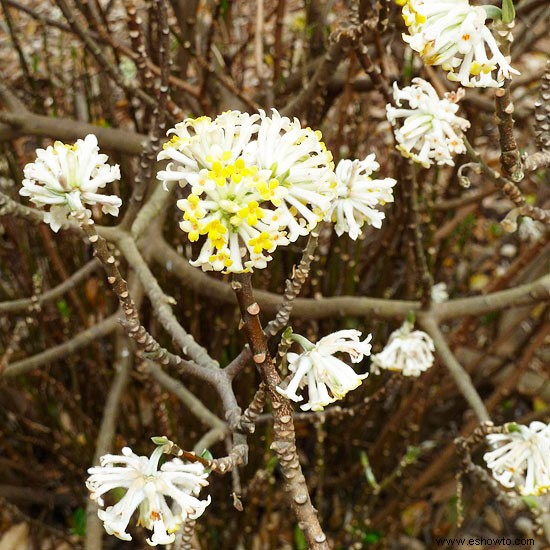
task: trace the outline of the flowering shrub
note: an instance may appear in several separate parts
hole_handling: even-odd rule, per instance
[[[499,6],[461,0],[378,2],[141,2],[2,2],[0,108],[0,416],[3,476],[0,545],[101,548],[108,534],[131,544],[185,548],[296,548],[428,547],[440,532],[498,531],[497,515],[518,538],[527,529],[541,539],[548,526],[545,504],[550,486],[548,396],[543,363],[549,281],[544,271],[550,217],[547,188],[550,79],[544,66],[544,3],[503,1]],[[150,433],[164,433],[150,456],[146,456]],[[456,514],[447,506],[456,489]]]

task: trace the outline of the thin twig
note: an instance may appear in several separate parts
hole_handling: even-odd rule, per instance
[[[48,291],[33,297],[8,301],[4,302],[0,302],[0,313],[21,311],[32,305],[37,304],[41,305],[53,300],[61,296],[70,289],[72,289],[89,275],[99,268],[100,264],[95,258],[78,270],[74,272],[71,276],[58,285]]]
[[[117,358],[114,367],[115,373],[105,404],[102,418],[96,441],[96,446],[93,460],[93,464],[97,464],[101,456],[112,450],[112,444],[115,433],[120,407],[120,402],[124,391],[127,385],[132,362],[132,355],[128,350],[129,342],[119,328],[117,338],[117,349],[116,354]],[[102,540],[104,530],[102,524],[97,515],[97,503],[91,499],[87,499],[86,512],[87,521],[86,526],[85,550],[102,550]]]
[[[300,292],[303,285],[307,279],[317,246],[320,230],[320,225],[310,233],[305,249],[302,254],[302,257],[298,265],[293,271],[292,277],[286,280],[284,296],[284,300],[279,309],[274,320],[270,321],[265,328],[265,333],[268,338],[275,335],[280,330],[288,323],[292,310],[294,301]]]
[[[418,320],[420,325],[432,337],[436,349],[464,397],[476,415],[480,422],[489,421],[490,417],[483,402],[473,384],[469,375],[459,363],[448,346],[443,335],[436,322],[428,316]]]

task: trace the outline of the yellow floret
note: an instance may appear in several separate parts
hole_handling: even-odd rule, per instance
[[[217,219],[211,221],[202,227],[199,234],[207,234],[208,239],[211,241],[212,245],[218,249],[224,248],[227,243],[225,236],[224,236],[227,232],[227,228]]]
[[[273,177],[269,182],[261,181],[256,182],[256,188],[264,200],[270,200],[274,195],[274,191],[279,185],[279,180]]]
[[[182,138],[177,135],[173,135],[171,139],[167,142],[163,144],[163,149],[165,150],[168,148],[175,148],[179,147],[182,143],[183,142]]]
[[[476,76],[483,72],[485,74],[487,74],[493,71],[496,67],[495,65],[485,64],[480,63],[476,61],[475,61],[471,63],[470,68],[470,74]]]
[[[249,240],[248,244],[253,250],[254,254],[260,254],[263,250],[267,250],[273,247],[273,241],[269,233],[265,232],[261,232],[258,236],[253,238]]]
[[[246,219],[247,223],[251,226],[257,225],[258,220],[264,217],[264,214],[257,201],[251,201],[248,205],[240,209],[237,214],[240,219]]]

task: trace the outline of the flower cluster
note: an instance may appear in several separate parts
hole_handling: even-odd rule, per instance
[[[380,228],[385,215],[375,208],[389,202],[393,202],[393,187],[396,183],[395,179],[390,178],[380,179],[371,179],[372,173],[377,171],[380,166],[376,161],[374,154],[370,154],[363,160],[341,160],[336,167],[337,186],[336,190],[337,196],[332,202],[325,220],[335,222],[335,232],[340,236],[345,232],[350,234],[351,239],[356,240],[361,232],[361,228],[366,223],[376,228]]]
[[[433,341],[425,332],[418,330],[413,331],[413,324],[406,320],[402,326],[391,334],[385,348],[379,353],[372,356],[372,362],[371,369],[373,373],[379,374],[381,370],[399,371],[405,376],[417,377],[432,366],[434,362],[433,352],[435,349]]]
[[[415,78],[412,85],[400,89],[394,82],[393,93],[397,108],[387,104],[387,118],[395,128],[394,133],[398,143],[397,148],[405,157],[410,158],[427,168],[435,162],[439,164],[455,165],[451,155],[466,152],[462,137],[462,132],[471,125],[467,120],[456,115],[458,108],[457,102],[463,95],[459,93],[445,93],[445,98],[440,100],[433,86],[421,78]],[[403,124],[398,128],[398,119],[404,119]],[[407,102],[407,107],[403,106],[403,102]]]
[[[504,433],[488,434],[486,438],[489,445],[493,450],[484,454],[484,459],[494,478],[507,488],[518,487],[520,494],[525,495],[540,495],[550,491],[550,425],[535,420],[528,426],[512,423],[504,426]]]
[[[50,225],[56,233],[69,217],[85,210],[84,204],[92,205],[100,204],[103,212],[116,216],[121,205],[120,197],[99,194],[98,190],[107,184],[121,178],[118,165],[112,166],[106,163],[108,155],[100,154],[96,135],[90,134],[83,140],[79,140],[73,145],[67,145],[58,141],[45,149],[36,149],[37,161],[25,165],[23,185],[19,192],[21,196],[28,196],[33,203],[40,207],[50,206],[49,211],[44,214],[44,221]],[[89,217],[90,212],[86,211]]]
[[[335,194],[336,179],[332,157],[322,142],[320,133],[301,128],[299,121],[280,116],[274,109],[271,118],[263,111],[253,115],[232,111],[223,113],[213,120],[208,117],[184,120],[168,132],[174,135],[158,156],[158,160],[167,159],[171,161],[157,177],[165,182],[174,181],[190,186],[190,194],[177,205],[184,213],[180,226],[193,243],[202,236],[206,238],[198,257],[192,264],[203,269],[230,272],[241,272],[265,267],[276,247],[296,240],[299,236],[308,234],[324,217]]]
[[[511,73],[520,74],[517,70],[513,69],[499,49],[495,39],[485,23],[488,17],[485,6],[471,6],[468,0],[440,0],[436,2],[428,0],[398,0],[403,7],[403,15],[409,34],[402,37],[413,50],[417,51],[428,65],[439,65],[448,72],[449,80],[456,81],[467,87],[496,87],[501,86],[505,78],[511,78]],[[492,75],[497,70],[496,76]]]
[[[296,402],[302,401],[303,397],[297,394],[298,389],[308,385],[308,403],[300,406],[304,410],[319,411],[331,403],[342,398],[350,391],[358,387],[369,374],[359,375],[349,366],[333,355],[338,352],[348,353],[353,363],[361,362],[363,357],[370,354],[371,347],[369,343],[371,339],[371,334],[364,341],[360,341],[361,332],[355,330],[341,330],[322,338],[315,345],[301,335],[292,335],[292,339],[298,342],[304,350],[301,354],[291,353],[287,354],[289,369],[294,374],[286,388],[277,387],[277,391],[288,398]]]
[[[164,446],[158,446],[153,452],[150,458],[134,454],[130,448],[122,448],[122,455],[106,455],[100,458],[100,467],[93,467],[88,470],[90,476],[85,484],[91,492],[91,498],[97,501],[100,506],[104,505],[103,496],[106,492],[118,488],[126,489],[124,496],[114,505],[98,511],[99,518],[103,521],[105,530],[123,540],[129,541],[133,539],[126,530],[131,517],[139,505],[138,524],[154,532],[147,541],[149,545],[170,544],[175,540],[175,533],[186,519],[195,519],[202,515],[211,498],[201,501],[197,497],[202,487],[208,485],[207,474],[200,463],[184,464],[180,459],[176,458],[166,462],[158,469],[159,461],[164,451]],[[166,496],[172,500],[171,507],[166,500]]]

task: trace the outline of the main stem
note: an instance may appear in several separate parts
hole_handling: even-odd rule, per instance
[[[297,456],[295,430],[292,415],[293,411],[287,399],[276,391],[276,387],[281,381],[267,346],[267,339],[259,319],[260,307],[254,299],[250,273],[235,274],[232,286],[238,300],[246,336],[254,362],[257,366],[272,402],[274,424],[272,450],[277,454],[282,472],[286,491],[300,527],[304,533],[310,550],[331,550],[319,521],[317,513],[312,504],[304,476]]]

